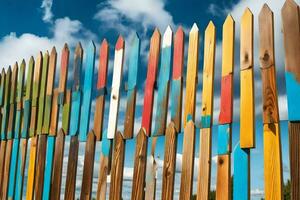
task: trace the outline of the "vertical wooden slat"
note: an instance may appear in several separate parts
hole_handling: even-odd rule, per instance
[[[182,79],[183,73],[184,48],[184,33],[182,27],[179,27],[175,35],[174,41],[173,62],[173,70],[171,86],[171,120],[166,131],[165,140],[165,149],[163,169],[162,186],[162,199],[173,199],[174,188],[176,156],[177,150],[177,134],[181,131],[182,103],[182,99],[183,77]]]
[[[34,63],[34,59],[32,56],[29,61],[27,76],[26,81],[26,92],[23,101],[23,114],[22,121],[20,145],[19,150],[20,148],[18,159],[16,179],[15,198],[17,199],[21,199],[23,191],[23,185],[26,160],[27,150],[27,143],[28,143],[27,139],[29,131],[29,128],[31,109],[32,85],[33,81]]]
[[[131,50],[129,60],[128,72],[127,95],[127,101],[125,118],[124,123],[124,134],[118,131],[117,132],[114,141],[114,147],[112,155],[111,177],[110,188],[110,194],[108,198],[116,200],[122,200],[122,191],[123,175],[124,165],[125,151],[126,139],[132,138],[134,129],[135,104],[136,102],[136,93],[137,89],[136,89],[139,61],[140,41],[138,35],[136,34],[131,45]],[[101,165],[103,169],[103,164],[101,164]]]
[[[151,38],[150,45],[150,50],[149,55],[147,76],[144,95],[144,104],[142,118],[142,126],[137,136],[136,141],[135,157],[134,162],[133,184],[131,198],[132,200],[136,200],[144,198],[145,193],[144,189],[145,185],[146,159],[147,155],[147,149],[148,141],[147,136],[150,136],[152,120],[152,115],[154,95],[154,86],[156,79],[157,70],[159,58],[160,48],[160,32],[156,28]]]
[[[300,116],[299,112],[300,106],[298,100],[300,97],[300,60],[299,56],[300,50],[300,21],[299,6],[292,0],[287,0],[284,5],[282,9],[282,13],[283,33],[284,37],[285,59],[285,70],[286,90],[287,94],[288,114],[289,125],[290,159],[291,183],[291,199],[300,199],[300,158],[299,160],[300,150],[299,146],[300,140],[300,136],[299,138],[300,130],[300,122],[299,124]]]
[[[262,78],[262,86],[263,90],[262,94],[263,98],[263,107],[264,139],[264,160],[265,194],[266,199],[283,199],[282,185],[283,181],[282,172],[281,143],[280,138],[279,119],[278,102],[277,97],[276,74],[275,69],[274,46],[274,34],[273,17],[273,13],[265,3],[259,15],[260,50],[260,62]]]
[[[65,192],[65,199],[75,199],[75,189],[77,169],[78,150],[79,146],[78,135],[77,137],[78,131],[80,114],[81,92],[81,81],[80,77],[82,69],[83,50],[81,45],[79,42],[75,50],[74,61],[73,70],[74,68],[73,76],[72,99],[71,111],[70,116],[70,137],[71,135],[70,144],[67,172]]]
[[[199,33],[198,28],[196,24],[194,24],[190,32],[189,37],[188,62],[187,66],[186,85],[186,96],[184,118],[184,132],[183,145],[182,156],[183,158],[181,179],[180,188],[180,199],[190,199],[192,194],[192,188],[193,172],[194,174],[193,167],[194,160],[195,142],[195,129],[194,124],[196,96],[197,80],[198,69]],[[187,124],[187,121],[191,121]]]
[[[253,60],[253,15],[249,9],[247,8],[244,13],[241,19],[241,36],[240,59],[240,69],[241,67],[240,76],[240,107],[241,105],[240,114],[240,144],[241,148],[255,148],[255,128],[254,95],[254,83]]]
[[[231,140],[232,136],[231,135],[233,112],[233,94],[234,60],[234,55],[235,27],[235,23],[231,15],[228,15],[223,25],[222,60],[222,72],[221,87],[220,112],[219,116],[218,137],[218,151],[217,174],[216,199],[221,200],[229,200],[232,198],[231,189]]]

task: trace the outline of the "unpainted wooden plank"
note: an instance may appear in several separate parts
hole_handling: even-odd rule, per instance
[[[94,164],[95,146],[96,142],[95,137],[95,135],[93,131],[90,131],[87,137],[86,147],[84,161],[84,165],[82,178],[82,182],[80,198],[82,200],[86,199],[87,200],[91,199],[92,195],[92,190],[93,176]]]
[[[106,40],[107,39],[104,39],[101,44],[100,48],[99,63],[98,75],[97,86],[97,92],[99,93],[96,100],[95,110],[94,119],[94,132],[96,136],[96,140],[98,141],[102,139],[103,123],[105,107],[105,105],[106,87],[107,78],[108,64],[109,50],[109,46]]]
[[[12,139],[8,139],[6,143],[5,160],[3,176],[3,179],[0,181],[4,182],[2,184],[1,192],[0,190],[1,195],[1,199],[7,199],[8,195],[7,197],[9,178],[9,174],[11,161],[10,157],[11,158],[12,149],[13,141]]]
[[[150,41],[150,49],[148,63],[147,76],[145,88],[144,93],[144,104],[142,116],[142,126],[147,136],[150,136],[152,121],[153,99],[154,101],[154,86],[156,81],[156,77],[159,59],[160,49],[160,37],[161,39],[160,33],[158,29],[155,29]]]
[[[217,168],[217,183],[216,189],[217,187],[216,194],[216,199],[221,200],[230,200],[232,199],[231,180],[231,156],[230,154],[225,154],[227,155],[218,155]]]
[[[122,132],[117,131],[117,132],[114,139],[114,146],[112,163],[111,170],[111,175],[110,190],[109,199],[112,200],[122,200],[122,194],[123,174],[124,167],[125,147],[125,141],[121,133]]]
[[[198,70],[199,38],[199,32],[198,28],[196,24],[194,24],[190,32],[189,37],[188,58],[187,64],[186,87],[186,99],[185,103],[184,120],[183,118],[184,123],[184,127],[185,127],[187,120],[188,116],[191,115],[194,121],[195,113],[196,94]]]
[[[58,90],[59,95],[58,98],[58,103],[59,105],[64,104],[65,100],[65,95],[64,97],[66,90],[66,86],[68,74],[69,56],[70,52],[67,43],[65,43],[63,49],[62,48],[61,58],[60,75]]]
[[[51,111],[51,117],[49,131],[49,135],[52,136],[56,136],[58,121],[58,111],[59,113],[58,106],[58,100],[59,92],[57,88],[55,89],[54,89],[53,93],[53,97]]]
[[[124,40],[122,36],[119,36],[119,37],[116,43],[115,48],[114,64],[111,93],[110,102],[110,107],[109,111],[108,120],[107,139],[113,139],[116,132],[117,126],[119,109],[120,95],[120,89],[122,78],[123,70],[124,54],[125,48],[125,44]]]
[[[253,15],[248,7],[244,12],[244,13],[241,19],[241,37],[240,60],[240,66],[241,70],[240,75],[240,86],[241,84],[240,91],[240,142],[241,148],[255,148],[255,123],[254,86],[253,58]]]
[[[195,138],[195,127],[194,123],[191,118],[187,123],[184,130],[184,139],[183,143],[182,160],[182,169],[180,185],[180,194],[179,198],[182,200],[190,200],[192,196],[193,181],[194,169],[194,158]],[[192,116],[189,117],[192,118]]]
[[[55,147],[53,165],[53,172],[51,186],[51,199],[60,199],[61,187],[62,172],[63,162],[64,147],[65,135],[62,129],[61,128],[56,137]]]
[[[176,168],[176,163],[177,143],[177,134],[176,130],[175,125],[172,121],[168,126],[165,136],[165,147],[164,162],[163,166],[162,187],[162,194],[161,199],[173,199],[174,191],[175,172]]]
[[[3,181],[4,171],[5,159],[6,145],[7,141],[6,140],[2,140],[1,142],[0,151],[0,181],[1,179],[0,183],[1,189],[2,187],[3,183],[2,179]],[[2,192],[0,188],[0,194]]]

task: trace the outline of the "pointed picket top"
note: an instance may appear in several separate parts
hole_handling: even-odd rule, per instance
[[[103,39],[103,40],[100,46],[99,64],[98,72],[97,89],[100,89],[105,87],[107,80],[108,63],[109,51],[109,47],[108,43],[106,39]]]
[[[43,63],[41,77],[40,85],[40,89],[39,96],[40,98],[44,98],[46,93],[47,78],[49,63],[49,53],[47,50],[45,54],[44,52]]]
[[[18,82],[17,87],[17,95],[16,102],[21,102],[21,101],[23,97],[23,87],[24,83],[25,71],[26,64],[24,59],[23,59],[20,66]]]
[[[83,56],[83,50],[82,46],[80,42],[77,43],[74,56],[73,71],[73,87],[72,85],[73,91],[76,91],[80,89],[81,79],[82,66]]]
[[[34,59],[32,55],[31,58],[30,57],[28,68],[26,80],[26,91],[25,98],[23,99],[27,100],[31,99],[32,91],[33,76],[34,68]]]
[[[63,95],[65,92],[66,88],[66,84],[68,73],[69,54],[70,52],[67,43],[65,43],[63,49],[62,48],[61,61],[60,71],[59,88],[59,95]],[[63,103],[61,102],[60,102],[58,103]]]
[[[162,48],[170,47],[172,43],[172,40],[173,34],[172,30],[170,26],[168,26],[163,36]]]
[[[295,15],[296,13],[297,8],[298,10],[298,4],[293,0],[286,0],[282,8],[282,14],[287,14],[291,12],[291,11],[294,12]]]
[[[241,64],[240,69],[243,70],[253,68],[253,15],[249,8],[245,8],[247,9],[245,10],[241,20],[241,31],[240,35],[241,39],[240,55]]]
[[[129,61],[128,70],[128,82],[127,89],[130,90],[135,88],[137,83],[137,78],[139,63],[140,45],[140,40],[138,34],[136,33],[133,39],[131,46],[130,56]]]
[[[51,51],[51,52],[49,60],[49,65],[48,69],[47,82],[46,87],[47,87],[46,91],[46,95],[52,95],[53,93],[53,88],[55,80],[56,66],[57,58],[57,54],[56,49],[54,46]]]
[[[15,103],[16,89],[17,85],[18,73],[18,64],[19,63],[15,62],[13,69],[11,82],[9,86],[10,88],[10,104]]]
[[[196,92],[197,84],[198,64],[199,41],[199,30],[195,22],[189,34],[189,40],[188,55],[186,81],[186,97],[184,115],[184,129],[186,125],[186,120],[188,115],[191,115],[194,121],[195,113]]]
[[[157,28],[156,27],[151,37],[151,42],[150,43],[153,41],[160,39],[161,35],[159,29]]]
[[[4,100],[4,104],[5,106],[9,104],[9,99],[10,95],[9,97],[10,90],[9,90],[11,82],[11,66],[9,66],[6,73],[5,88]]]
[[[253,18],[253,14],[249,8],[247,7],[244,11],[243,15],[242,16],[242,22],[244,20],[248,20],[249,18]]]
[[[215,26],[213,22],[211,21],[210,21],[207,26],[205,30],[205,34],[208,34],[212,32],[215,32]]]
[[[264,4],[259,14],[259,17],[263,17],[263,15],[265,15],[269,16],[269,17],[273,15],[273,13],[269,6],[265,3]]]
[[[3,106],[4,99],[4,95],[5,81],[6,77],[5,70],[6,69],[2,68],[1,77],[0,93],[0,106]]]
[[[84,79],[83,88],[83,96],[81,110],[82,115],[80,117],[79,138],[80,141],[86,141],[86,138],[89,130],[90,112],[91,106],[91,102],[93,83],[94,68],[95,62],[95,51],[96,47],[93,41],[88,46],[86,54],[87,54],[86,59]]]
[[[222,59],[222,77],[227,76],[225,75],[231,74],[233,73],[234,63],[234,50],[235,30],[235,22],[232,16],[229,14],[226,19],[223,25],[223,33],[222,54],[223,52]]]
[[[173,63],[173,67],[172,78],[174,79],[178,79],[182,77],[183,75],[183,71],[184,53],[184,32],[182,26],[179,26],[175,34],[174,41],[174,48]]]
[[[123,38],[120,34],[116,43],[115,48],[117,50],[123,49],[124,47],[124,43],[125,43]]]

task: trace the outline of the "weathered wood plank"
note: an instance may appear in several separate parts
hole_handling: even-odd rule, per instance
[[[87,50],[86,66],[85,73],[83,88],[83,96],[81,109],[81,113],[85,113],[82,115],[80,115],[79,137],[79,141],[86,141],[86,138],[89,130],[90,118],[91,100],[92,96],[93,80],[94,71],[95,59],[95,46],[93,42],[91,42]]]
[[[136,147],[134,161],[134,168],[133,181],[131,197],[132,200],[137,200],[144,199],[145,197],[145,189],[144,191],[145,183],[146,166],[147,156],[147,150],[148,142],[146,134],[143,128],[141,128],[136,138]]]
[[[240,132],[240,142],[241,148],[255,148],[255,116],[254,93],[254,83],[253,60],[253,15],[249,9],[247,8],[244,13],[241,19],[241,37],[240,60],[240,66],[241,70],[240,75]]]
[[[231,156],[230,154],[227,154],[223,155],[218,155],[217,170],[217,182],[216,199],[221,200],[228,200],[232,199],[231,183],[231,160]]]
[[[114,139],[114,147],[112,163],[111,175],[110,192],[109,199],[112,200],[122,200],[122,193],[123,173],[124,166],[125,148],[125,141],[122,136],[121,132],[117,131],[117,132]]]
[[[110,172],[111,168],[111,165],[109,157],[110,152],[108,152],[108,155],[102,153],[100,155],[100,166],[98,179],[97,196],[96,195],[97,200],[105,199],[106,198],[107,182],[107,177]],[[110,148],[107,149],[111,150]],[[104,141],[103,141],[104,143],[106,142]],[[107,139],[106,141],[108,142]]]
[[[115,48],[114,64],[113,75],[112,85],[110,101],[110,106],[108,120],[107,138],[109,139],[113,139],[116,132],[118,116],[119,105],[120,97],[120,88],[122,79],[124,55],[125,47],[124,39],[120,36],[119,35]]]
[[[6,140],[2,140],[1,142],[0,151],[0,178],[1,182],[0,180],[0,185],[2,189],[3,182],[2,179],[3,181],[4,171],[5,160],[6,144],[7,141]],[[2,192],[0,188],[0,192],[1,194]]]
[[[135,106],[136,98],[136,93],[137,89],[136,88],[139,63],[140,47],[140,40],[137,34],[135,34],[135,36],[131,45],[131,49],[128,69],[129,69],[128,73],[127,94],[127,100],[125,117],[124,124],[124,131],[123,135],[124,139],[129,139],[133,137],[134,131]]]
[[[11,82],[11,68],[9,67],[6,73],[5,80],[6,78],[5,83],[4,100],[2,114],[1,131],[1,140],[5,140],[6,138],[7,128],[8,124],[9,110],[9,105],[10,91],[9,86]]]
[[[62,129],[61,128],[56,137],[55,147],[53,165],[53,172],[51,184],[51,190],[50,194],[51,199],[60,199],[61,187],[62,170],[63,164],[64,145],[65,135]]]
[[[190,117],[191,119],[189,119],[185,127],[184,132],[183,150],[182,152],[183,156],[182,161],[182,169],[180,187],[180,194],[179,198],[182,200],[190,200],[192,196],[193,181],[194,169],[193,171],[194,165],[194,161],[195,133],[195,126],[192,120],[192,115]]]
[[[198,66],[198,62],[199,42],[199,32],[198,28],[196,24],[194,24],[190,32],[189,37],[189,38],[188,59],[187,64],[186,94],[185,108],[184,117],[184,127],[185,127],[187,120],[187,116],[191,115],[193,120],[194,120],[195,114],[196,92],[197,84]]]
[[[175,170],[176,168],[175,164],[176,164],[177,143],[177,134],[176,130],[175,125],[172,121],[168,126],[165,136],[165,148],[166,150],[164,156],[163,172],[162,181],[162,195],[161,199],[173,199],[174,191]]]
[[[69,57],[70,52],[67,44],[65,42],[62,52],[61,57],[61,61],[60,76],[58,90],[58,103],[59,105],[63,105],[65,101],[66,84],[67,82],[68,73]]]
[[[7,199],[8,186],[8,182],[9,176],[10,167],[11,159],[10,161],[12,150],[13,141],[14,140],[11,139],[7,140],[6,144],[5,159],[4,170],[3,174],[4,173],[2,181],[2,186],[1,191],[3,192],[0,192],[1,194],[1,199]]]
[[[282,185],[283,181],[282,168],[281,147],[279,123],[279,116],[277,95],[276,78],[275,66],[274,49],[274,34],[273,17],[273,13],[267,5],[265,3],[259,15],[260,50],[260,62],[262,78],[262,86],[263,90],[262,94],[263,98],[263,111],[264,133],[264,160],[265,194],[266,199],[283,199]]]
[[[102,139],[103,123],[105,107],[105,105],[106,87],[107,78],[108,64],[109,50],[109,46],[106,40],[107,39],[104,39],[101,44],[100,48],[99,67],[98,71],[97,90],[98,94],[97,96],[95,109],[94,120],[94,132],[96,136],[96,140],[98,141]]]
[[[244,149],[240,148],[240,143],[238,143],[235,148],[234,151],[234,166],[233,187],[233,200],[241,200],[239,199],[249,200],[250,198],[250,149],[248,148]]]
[[[80,198],[82,200],[87,199],[85,200],[90,200],[91,198],[93,175],[94,165],[95,145],[96,144],[95,135],[93,131],[90,131],[87,137],[86,147],[84,161],[84,165],[82,178],[82,182]]]

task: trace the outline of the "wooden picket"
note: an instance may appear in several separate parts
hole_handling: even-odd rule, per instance
[[[136,117],[136,106],[141,64],[140,59],[140,47],[142,42],[136,33],[129,47],[129,58],[125,59],[125,39],[120,35],[114,48],[112,84],[108,87],[109,65],[109,44],[105,38],[100,47],[98,76],[96,84],[94,70],[96,58],[96,48],[93,42],[87,45],[85,61],[82,47],[79,42],[74,52],[72,89],[67,89],[70,49],[66,43],[62,49],[59,69],[60,78],[55,80],[57,56],[55,46],[50,52],[38,53],[35,59],[31,57],[26,66],[25,60],[14,64],[13,70],[9,67],[0,73],[0,199],[23,199],[26,192],[26,199],[62,199],[62,191],[66,199],[76,199],[76,180],[81,180],[80,199],[92,199],[95,191],[96,199],[120,200],[124,198],[123,189],[126,145],[129,140],[135,142],[134,166],[131,193],[131,200],[175,199],[176,153],[182,153],[179,199],[189,200],[194,196],[198,199],[208,200],[211,183],[212,155],[212,135],[214,107],[214,88],[221,84],[220,109],[218,120],[218,133],[216,187],[216,199],[220,200],[239,199],[250,199],[250,151],[255,148],[255,115],[254,60],[259,60],[262,84],[262,114],[264,149],[264,181],[266,199],[283,199],[283,176],[280,134],[280,123],[275,65],[274,22],[272,10],[265,3],[258,16],[259,58],[254,58],[254,16],[248,7],[240,19],[240,121],[239,140],[233,149],[233,163],[231,163],[233,122],[234,77],[235,21],[229,13],[223,24],[222,45],[222,67],[215,66],[216,28],[211,20],[204,31],[204,42],[201,99],[197,99],[199,43],[199,29],[195,23],[190,30],[187,57],[187,70],[185,75],[184,57],[185,35],[182,27],[178,27],[173,39],[173,33],[169,25],[161,39],[159,31],[155,29],[150,41],[147,74],[144,91],[143,111]],[[281,13],[282,17],[285,59],[286,96],[288,107],[290,161],[291,175],[291,199],[300,199],[300,152],[299,137],[300,105],[298,101],[300,92],[300,45],[299,6],[292,0],[286,0]],[[158,197],[157,178],[158,165],[155,155],[159,138],[164,138],[164,157],[162,169],[162,189]],[[83,173],[82,177],[76,177],[80,143],[85,143]],[[199,137],[199,158],[198,185],[194,187],[195,147],[197,134]],[[70,141],[65,188],[63,192],[62,188],[65,141]],[[100,157],[97,189],[93,188],[94,167]],[[124,84],[127,97],[124,110],[120,105]],[[182,152],[177,152],[178,134],[182,134]],[[123,66],[128,65],[128,83],[123,80]],[[197,121],[196,102],[201,102],[201,118]],[[134,132],[137,119],[140,115],[142,120],[138,133]],[[184,88],[184,76],[186,77],[184,114],[182,110]],[[96,143],[101,143],[101,152],[97,156]],[[221,74],[220,83],[214,80],[215,74]],[[124,129],[118,131],[121,116]],[[94,117],[91,111],[94,100],[95,102]],[[81,74],[84,68],[84,81],[81,83]],[[109,103],[109,113],[106,115],[106,104]],[[108,118],[108,125],[104,124],[104,118]],[[107,100],[106,95],[111,95],[108,103]],[[196,194],[193,194],[193,188],[197,188]],[[148,151],[148,142],[152,143]],[[58,87],[53,86],[58,80]],[[232,178],[231,165],[234,169]]]

